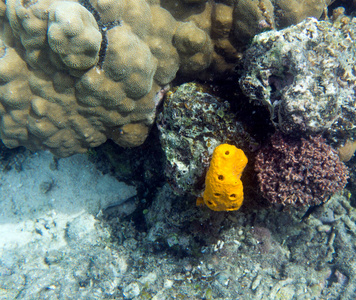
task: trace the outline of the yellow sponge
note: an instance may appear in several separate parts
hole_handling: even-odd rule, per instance
[[[248,160],[246,156],[242,150],[235,147],[235,146],[227,144],[221,144],[214,150],[209,169],[206,176],[205,185],[205,190],[202,198],[198,198],[197,205],[204,203],[211,209],[215,211],[230,211],[237,210],[241,207],[243,200],[243,185],[240,178]]]

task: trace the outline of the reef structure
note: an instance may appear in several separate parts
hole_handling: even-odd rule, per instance
[[[330,143],[342,144],[348,139],[354,139],[356,135],[356,108],[354,104],[356,83],[356,43],[356,19],[345,18],[340,22],[319,21],[314,18],[310,18],[298,24],[279,31],[270,31],[257,35],[245,55],[244,72],[239,82],[244,93],[254,102],[268,108],[271,119],[276,128],[287,134],[296,134],[301,136],[324,133]]]
[[[178,20],[184,22],[193,22],[200,28],[208,32],[212,40],[214,47],[211,66],[209,75],[215,75],[230,73],[236,65],[236,61],[240,61],[243,55],[243,51],[255,35],[261,32],[272,29],[281,29],[291,25],[296,24],[308,17],[320,18],[324,13],[333,0],[306,0],[302,1],[296,0],[243,0],[235,1],[227,0],[219,1],[215,0],[211,1],[201,0],[188,1],[184,0],[168,0],[161,1],[161,5],[169,11]]]
[[[273,25],[277,16],[288,15],[293,23],[308,15],[319,17],[329,2],[324,0],[314,1],[292,2],[300,9],[292,10],[277,1],[262,0],[258,1],[247,0],[235,2],[227,1],[187,1],[129,0],[125,1],[81,0],[76,1],[44,0],[30,1],[10,0],[0,2],[0,136],[6,147],[13,148],[21,145],[33,150],[46,149],[61,157],[84,152],[103,143],[109,138],[123,147],[133,147],[144,143],[155,117],[158,92],[175,78],[178,73],[185,76],[204,77],[231,72],[241,56],[240,49],[246,45],[245,38],[265,29],[264,25]],[[253,12],[254,19],[243,14],[247,9]],[[283,15],[273,10],[275,6],[282,7]],[[295,12],[306,11],[298,17]],[[245,30],[249,33],[239,36]]]

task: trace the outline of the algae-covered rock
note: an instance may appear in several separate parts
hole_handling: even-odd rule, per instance
[[[220,99],[204,91],[204,88],[194,83],[188,83],[180,86],[173,92],[169,93],[164,104],[163,110],[158,117],[158,124],[162,146],[167,158],[166,171],[166,175],[171,182],[173,187],[179,192],[189,192],[195,195],[199,195],[203,190],[204,177],[206,170],[209,165],[209,161],[215,147],[223,143],[232,144],[247,151],[249,150],[249,146],[254,145],[254,141],[245,130],[241,124],[230,110],[230,104],[226,101]]]

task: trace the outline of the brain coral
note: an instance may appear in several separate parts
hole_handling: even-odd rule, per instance
[[[270,144],[260,150],[256,158],[255,165],[260,189],[264,197],[272,203],[301,206],[302,205],[317,205],[328,200],[329,196],[345,187],[348,177],[348,169],[339,159],[337,152],[323,141],[322,137],[311,137],[308,139],[293,139],[283,136],[278,132],[272,136]]]

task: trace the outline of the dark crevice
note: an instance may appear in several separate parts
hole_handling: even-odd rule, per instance
[[[106,54],[107,46],[108,42],[107,35],[107,31],[117,26],[121,26],[121,21],[119,20],[112,21],[110,22],[105,22],[107,23],[102,22],[100,14],[90,2],[89,0],[80,0],[79,3],[89,11],[94,17],[96,21],[102,36],[101,46],[99,52],[99,60],[97,64],[98,67],[101,68],[105,58]]]

